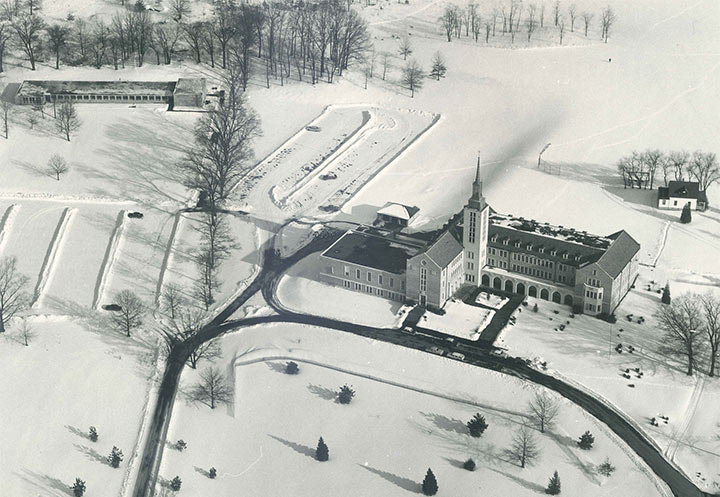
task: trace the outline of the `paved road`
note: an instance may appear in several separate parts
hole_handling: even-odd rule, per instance
[[[337,234],[324,239],[316,239],[291,257],[280,259],[271,248],[266,251],[262,270],[245,291],[200,332],[186,341],[177,344],[170,352],[141,460],[133,497],[153,497],[180,375],[190,353],[201,344],[226,332],[240,328],[269,323],[295,323],[317,326],[355,334],[407,347],[423,350],[432,345],[452,348],[455,346],[432,336],[404,334],[397,330],[370,327],[324,317],[301,314],[287,310],[277,298],[275,291],[280,278],[284,272],[302,258],[329,245]],[[544,386],[557,392],[584,409],[606,425],[615,433],[669,486],[676,497],[707,497],[711,495],[700,490],[658,452],[645,436],[617,412],[592,396],[558,379],[531,368],[521,359],[499,357],[491,354],[487,346],[478,345],[474,350],[463,347],[462,352],[465,356],[465,362],[484,368],[502,372]],[[258,291],[262,292],[268,303],[277,311],[277,315],[229,320],[233,313]]]

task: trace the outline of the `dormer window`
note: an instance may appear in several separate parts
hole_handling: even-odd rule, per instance
[[[575,255],[574,258],[575,261],[580,261],[581,257],[580,255]]]
[[[568,253],[563,253],[562,256],[563,259],[568,259]]]
[[[557,255],[557,251],[556,249],[552,249],[550,252],[551,257],[552,256],[556,256]]]
[[[544,254],[545,251],[544,247],[539,247],[538,250],[539,253]]]
[[[533,245],[531,244],[533,243],[528,243],[525,248],[529,251],[532,250]]]
[[[516,241],[514,244],[515,247],[518,248],[521,246],[521,242],[520,241]]]
[[[497,240],[497,235],[493,235],[490,239],[491,242],[495,243]]]
[[[506,238],[502,240],[502,244],[504,245],[508,245],[508,239]]]

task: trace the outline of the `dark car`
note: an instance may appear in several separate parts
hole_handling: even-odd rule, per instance
[[[116,312],[122,311],[122,307],[120,305],[116,304],[106,304],[101,307],[105,310]]]
[[[326,173],[321,175],[320,178],[322,180],[330,180],[337,179],[337,174],[332,171],[330,171]]]
[[[140,212],[130,212],[126,215],[130,218],[137,219],[141,219],[145,216]]]
[[[309,125],[304,128],[308,131],[315,132],[320,132],[321,130],[322,129],[318,126],[312,125]]]

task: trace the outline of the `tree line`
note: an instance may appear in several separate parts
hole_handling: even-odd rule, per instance
[[[561,45],[567,30],[574,33],[576,28],[582,29],[586,38],[595,18],[595,13],[584,10],[579,10],[577,4],[573,3],[564,7],[559,0],[552,3],[551,8],[547,10],[545,2],[524,4],[521,0],[510,0],[503,3],[484,10],[476,3],[468,3],[464,8],[452,3],[447,5],[438,20],[439,26],[449,42],[462,37],[470,37],[477,43],[481,38],[488,44],[491,37],[509,35],[513,44],[517,35],[522,33],[529,43],[537,29],[552,28],[557,32]],[[600,38],[607,43],[611,29],[617,20],[614,10],[608,5],[599,13]]]
[[[268,86],[270,76],[283,80],[295,73],[300,81],[308,75],[313,84],[324,78],[329,84],[355,61],[363,60],[370,44],[366,23],[349,4],[338,0],[326,0],[316,3],[265,2],[253,5],[233,0],[218,0],[214,5],[212,16],[206,21],[195,21],[189,18],[189,0],[172,0],[171,5],[171,19],[161,18],[148,11],[142,0],[125,5],[126,9],[115,14],[108,23],[100,18],[90,22],[80,19],[73,19],[48,25],[36,10],[25,6],[38,0],[8,0],[0,9],[0,73],[6,48],[15,47],[23,52],[33,71],[37,61],[51,56],[57,69],[61,62],[74,65],[113,66],[116,70],[132,60],[138,67],[143,65],[148,54],[154,54],[157,64],[169,64],[182,52],[189,51],[196,62],[227,68],[232,58],[240,64],[245,88],[251,69],[251,59],[254,55],[264,63]]]
[[[677,151],[663,152],[657,149],[648,149],[642,152],[633,151],[619,160],[617,164],[618,171],[622,177],[625,188],[653,188],[656,176],[661,173],[666,187],[669,180],[682,181],[690,180],[698,182],[700,191],[705,191],[714,183],[720,180],[720,167],[715,153],[706,153],[698,150],[692,153],[683,150]]]

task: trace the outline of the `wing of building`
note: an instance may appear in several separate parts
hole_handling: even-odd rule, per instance
[[[370,293],[390,299],[439,309],[462,285],[483,286],[572,306],[576,311],[594,315],[612,313],[633,285],[638,273],[638,254],[641,246],[624,230],[604,236],[495,212],[488,205],[482,193],[482,183],[478,164],[471,196],[462,212],[451,218],[443,228],[435,232],[411,235],[403,234],[402,230],[364,227],[349,231],[322,254],[321,280],[352,290]],[[418,214],[399,204],[388,203],[378,212],[379,218],[397,226],[395,219],[403,220]],[[391,221],[380,216],[391,216]]]

